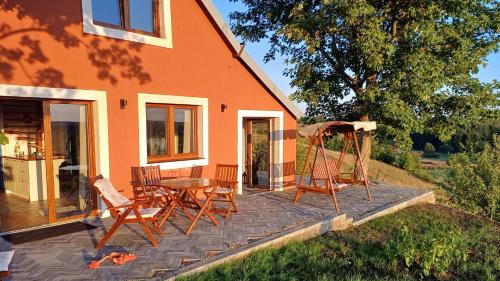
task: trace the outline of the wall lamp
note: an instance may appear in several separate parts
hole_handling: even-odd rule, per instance
[[[229,107],[225,104],[221,104],[221,112],[225,112],[225,110]]]
[[[125,99],[120,99],[120,109],[125,109],[128,103],[129,102]]]

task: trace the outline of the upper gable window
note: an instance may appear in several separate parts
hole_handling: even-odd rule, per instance
[[[94,23],[103,23],[116,26],[122,26],[121,13],[122,8],[119,0],[98,0],[92,2],[92,7],[93,17]]]
[[[148,34],[156,36],[160,33],[157,26],[158,18],[158,2],[155,0],[94,0],[92,3],[93,24],[103,25],[108,27],[121,29],[133,32]]]
[[[83,22],[84,32],[109,37],[153,45],[172,48],[172,40],[170,6],[170,0],[82,0]]]

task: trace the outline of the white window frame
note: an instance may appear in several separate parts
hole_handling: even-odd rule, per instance
[[[170,0],[159,0],[159,22],[160,24],[159,37],[141,34],[132,32],[94,24],[92,10],[92,0],[82,0],[83,28],[84,33],[92,34],[102,36],[125,40],[168,48],[173,48]]]
[[[181,96],[155,94],[139,93],[138,96],[138,110],[139,132],[139,148],[140,166],[160,165],[161,170],[187,168],[197,166],[207,166],[209,162],[209,138],[208,105],[208,98],[204,98]],[[146,107],[147,103],[167,104],[190,105],[199,106],[201,111],[198,115],[198,124],[201,124],[201,128],[199,128],[198,141],[200,159],[182,160],[154,163],[148,163],[147,150],[147,144]]]

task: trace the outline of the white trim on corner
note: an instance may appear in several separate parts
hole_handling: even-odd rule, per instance
[[[92,5],[92,0],[82,0],[83,30],[86,33],[103,36],[146,44],[168,48],[173,48],[172,32],[171,11],[170,0],[160,0],[160,6],[159,10],[160,14],[160,37],[151,36],[117,29],[93,24]]]
[[[278,118],[278,125],[274,132],[271,135],[271,141],[278,141],[278,163],[281,165],[283,162],[283,141],[284,119],[284,115],[283,111],[272,111],[250,110],[238,110],[238,128],[237,126],[238,134],[238,141],[237,145],[238,155],[238,194],[242,194],[242,185],[243,160],[243,125],[244,127],[243,118],[257,118],[261,117],[272,118]],[[281,174],[277,177],[275,177],[276,182],[272,188],[276,191],[281,191],[283,188],[283,178]]]
[[[200,106],[202,111],[201,118],[202,118],[201,139],[202,143],[201,148],[201,159],[176,161],[159,163],[155,163],[154,165],[159,165],[162,170],[185,168],[196,166],[208,166],[209,148],[208,98],[204,98],[181,96],[154,94],[138,93],[138,111],[139,133],[139,149],[140,165],[143,166],[149,165],[147,162],[147,140],[146,117],[146,103],[176,104]]]
[[[108,118],[107,105],[107,97],[106,92],[102,91],[92,90],[70,89],[60,88],[38,87],[0,84],[0,97],[15,97],[39,99],[83,100],[86,101],[93,101],[94,123],[94,134],[96,169],[96,174],[101,174],[105,177],[109,178],[110,165],[109,160]],[[100,204],[100,210],[105,211],[106,209],[104,204]],[[107,217],[107,211],[101,215]]]

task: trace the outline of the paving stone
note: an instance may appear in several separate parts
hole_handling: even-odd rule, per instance
[[[323,195],[308,193],[304,194],[300,203],[292,204],[295,190],[280,192],[269,192],[238,196],[237,201],[240,211],[228,220],[216,215],[220,226],[215,226],[206,218],[201,218],[189,237],[182,233],[190,222],[181,214],[169,220],[163,227],[164,237],[158,237],[159,248],[152,248],[141,227],[133,224],[122,226],[108,242],[102,254],[95,251],[95,246],[104,233],[104,229],[109,229],[114,221],[112,218],[90,220],[98,229],[85,231],[23,244],[13,245],[0,238],[0,250],[16,250],[11,267],[11,280],[141,280],[156,277],[176,271],[184,260],[195,263],[207,259],[207,252],[215,251],[219,254],[238,249],[238,245],[244,246],[261,238],[265,239],[319,220],[328,216],[337,216],[344,213],[355,221],[386,207],[426,193],[426,190],[376,185],[371,188],[373,200],[369,202],[363,187],[349,187],[337,193],[341,211],[337,213],[330,198]],[[119,267],[107,264],[96,270],[88,270],[87,263],[111,251],[130,252],[138,256],[137,260]]]

